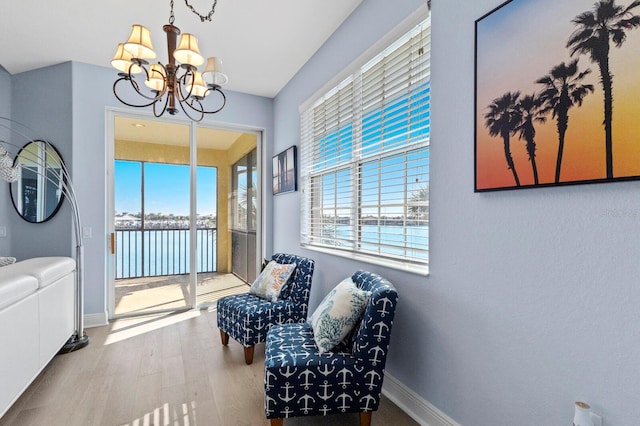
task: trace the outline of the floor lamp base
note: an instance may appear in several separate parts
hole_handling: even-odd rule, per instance
[[[89,343],[89,338],[85,332],[83,332],[82,337],[78,338],[79,337],[75,334],[65,343],[58,353],[61,354],[69,353],[86,347]]]

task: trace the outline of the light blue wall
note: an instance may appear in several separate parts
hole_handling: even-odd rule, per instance
[[[105,112],[107,107],[119,106],[113,96],[109,82],[116,74],[109,69],[73,62],[73,75],[72,101],[73,113],[73,132],[74,148],[73,165],[74,183],[81,213],[82,227],[91,229],[92,238],[84,238],[85,256],[85,315],[104,313],[107,308],[106,259],[107,255],[106,206],[106,191],[107,187],[106,158]]]
[[[56,147],[67,165],[71,164],[73,147],[72,130],[71,89],[71,62],[52,66],[18,74],[11,77],[12,90],[11,109],[12,119],[30,128],[35,133],[29,137],[45,139]],[[42,256],[71,256],[74,252],[74,246],[71,237],[73,230],[70,209],[66,201],[59,212],[49,221],[39,224],[34,224],[24,221],[16,214],[10,215],[11,251],[13,256],[19,259]]]
[[[10,74],[0,65],[0,117],[11,118],[11,83]],[[13,211],[12,205],[9,199],[9,184],[0,181],[0,209],[0,226],[9,228],[9,218]],[[6,238],[0,238],[0,256],[7,256],[11,255],[10,249],[11,245],[11,235],[9,232]],[[3,138],[9,135],[0,131]]]
[[[500,4],[502,0],[450,0],[432,2],[432,95],[430,276],[426,278],[301,249],[298,234],[300,192],[274,197],[274,251],[291,251],[316,259],[311,305],[312,309],[333,286],[357,268],[367,268],[388,277],[398,287],[400,298],[392,339],[388,371],[415,392],[461,424],[472,426],[519,425],[566,425],[572,422],[574,400],[587,400],[604,418],[605,425],[636,426],[640,417],[638,401],[640,377],[640,261],[640,181],[479,194],[474,193],[474,21]],[[275,152],[299,141],[298,106],[423,2],[403,1],[365,0],[346,22],[275,99]]]

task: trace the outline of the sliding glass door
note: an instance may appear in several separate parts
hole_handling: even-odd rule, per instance
[[[109,311],[112,318],[211,306],[223,295],[247,291],[245,282],[254,280],[261,238],[257,233],[260,214],[258,188],[257,133],[224,130],[195,123],[166,122],[112,113],[113,127],[107,132],[113,134],[112,179],[108,195],[109,216],[107,225],[111,238],[111,252],[108,259]],[[234,274],[237,267],[242,273]]]
[[[167,142],[157,138],[154,143],[135,141],[116,141],[114,169],[115,234],[114,238],[115,276],[115,294],[114,315],[119,316],[137,315],[191,308],[193,302],[191,296],[191,239],[189,139],[190,126],[173,124],[165,130],[171,132],[171,137]],[[146,122],[135,122],[140,126],[147,126]]]

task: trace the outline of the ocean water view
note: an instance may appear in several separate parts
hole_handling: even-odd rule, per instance
[[[374,254],[397,256],[403,256],[408,255],[411,257],[427,259],[428,247],[428,224],[417,226],[406,226],[388,225],[384,226],[372,225],[363,225],[360,229],[360,246],[361,250]],[[347,248],[352,247],[356,239],[354,235],[353,227],[349,225],[335,225],[335,246]],[[333,236],[329,233],[328,237]]]
[[[190,273],[190,229],[152,229],[143,231],[137,230],[116,230],[116,279],[131,278],[137,277],[186,274]],[[217,230],[213,228],[197,229],[197,272],[216,272]]]

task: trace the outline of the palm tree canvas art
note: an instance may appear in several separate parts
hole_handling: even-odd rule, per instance
[[[640,178],[640,47],[640,0],[510,0],[476,21],[475,191],[484,191],[635,179]]]

